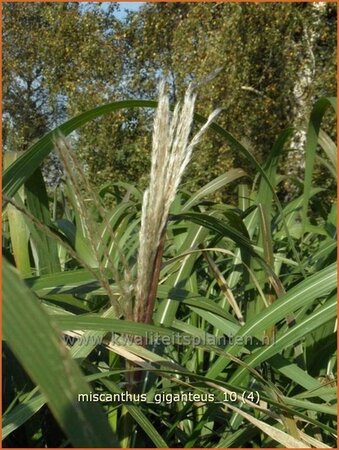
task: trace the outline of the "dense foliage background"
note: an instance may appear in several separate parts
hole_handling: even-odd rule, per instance
[[[288,126],[303,126],[314,102],[318,97],[336,95],[336,5],[332,3],[310,3],[235,4],[231,3],[145,3],[137,12],[129,12],[124,19],[118,19],[119,4],[42,3],[21,5],[5,3],[3,9],[3,81],[4,149],[24,150],[44,133],[64,119],[103,103],[126,98],[154,99],[159,78],[165,75],[170,82],[173,101],[181,97],[190,80],[200,80],[215,70],[220,69],[219,74],[201,89],[197,111],[205,116],[215,107],[224,108],[218,122],[248,146],[259,161],[264,162],[277,134]],[[77,151],[85,159],[90,179],[98,186],[108,180],[127,180],[145,186],[151,137],[149,112],[128,110],[113,116],[106,116],[83,128],[76,143]],[[187,177],[189,189],[198,187],[233,166],[247,167],[247,162],[216,137],[209,137],[199,146]],[[291,142],[283,157],[282,173],[292,174],[300,179],[303,170],[302,157],[303,132]],[[298,188],[290,179],[280,189],[283,195]],[[332,118],[326,126],[333,136],[335,122]],[[318,168],[318,177],[327,178],[325,168]]]

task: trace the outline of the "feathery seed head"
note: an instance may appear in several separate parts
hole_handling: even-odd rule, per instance
[[[198,143],[210,124],[218,114],[219,110],[214,111],[209,117],[206,123],[189,143],[189,138],[192,127],[196,94],[191,84],[187,89],[182,106],[179,102],[175,107],[173,113],[170,112],[169,101],[163,80],[159,87],[159,101],[154,121],[150,180],[148,188],[145,192],[143,198],[137,267],[138,270],[136,288],[135,320],[140,321],[144,314],[154,271],[154,265],[161,238],[164,232],[170,208],[185,170],[190,160],[193,149]]]

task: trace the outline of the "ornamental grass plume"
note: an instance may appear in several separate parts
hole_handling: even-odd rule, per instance
[[[84,172],[81,164],[65,137],[60,134],[54,138],[54,148],[63,166],[66,177],[75,206],[80,218],[81,233],[85,236],[89,246],[93,260],[90,263],[92,269],[97,267],[96,277],[102,287],[109,297],[115,316],[119,317],[123,315],[127,318],[130,308],[130,304],[129,299],[130,295],[126,287],[129,283],[130,275],[128,268],[127,262],[107,218],[107,213],[101,203],[97,195],[91,186],[87,176]],[[104,225],[110,236],[110,242],[119,257],[119,261],[122,265],[124,270],[124,281],[122,280],[117,267],[115,265],[108,247],[104,246],[100,249],[101,237],[99,231],[98,225],[92,218],[88,207],[89,202],[95,207],[95,211],[100,217]],[[119,297],[114,293],[111,286],[110,281],[111,275],[119,289]],[[88,264],[84,261],[81,262],[89,270]]]
[[[170,109],[164,81],[161,81],[159,89],[159,100],[154,122],[150,179],[148,189],[144,192],[141,219],[141,227],[139,237],[139,250],[137,262],[137,278],[135,294],[134,320],[138,322],[151,323],[159,276],[165,237],[166,225],[170,208],[185,170],[191,158],[193,149],[198,143],[210,124],[221,110],[216,110],[209,116],[207,121],[190,142],[189,138],[192,126],[196,96],[195,90],[191,84],[185,94],[183,104],[178,103],[172,113]]]

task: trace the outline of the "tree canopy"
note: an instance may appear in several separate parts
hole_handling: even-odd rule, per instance
[[[35,140],[66,118],[106,102],[128,98],[155,98],[158,81],[162,76],[168,79],[173,101],[181,98],[188,82],[202,80],[215,70],[220,69],[216,77],[200,86],[197,111],[206,117],[215,107],[224,108],[217,122],[237,137],[242,139],[260,161],[264,162],[278,133],[288,126],[302,126],[315,99],[336,94],[336,3],[145,3],[137,12],[130,12],[124,20],[117,19],[117,4],[45,3],[4,3],[3,8],[3,96],[4,148],[10,150],[24,150]],[[74,145],[84,160],[91,180],[98,185],[108,180],[126,180],[144,184],[151,145],[149,111],[130,110],[123,113],[107,116],[86,126],[77,137]],[[244,161],[210,132],[197,149],[187,179],[196,186],[213,178],[233,166],[244,166]],[[291,144],[296,150],[284,166],[294,169],[301,151],[296,139]],[[328,129],[334,133],[334,123]]]

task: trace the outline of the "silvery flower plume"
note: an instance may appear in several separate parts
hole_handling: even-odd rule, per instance
[[[159,100],[154,122],[150,179],[148,188],[144,193],[141,218],[141,226],[139,238],[139,250],[137,262],[137,278],[135,294],[134,320],[147,323],[151,321],[159,275],[165,230],[170,207],[174,199],[186,168],[191,158],[192,151],[220,110],[214,111],[200,130],[191,140],[189,139],[192,127],[196,94],[191,85],[186,92],[182,106],[179,102],[171,113],[165,87],[165,82],[161,81],[159,89]]]

